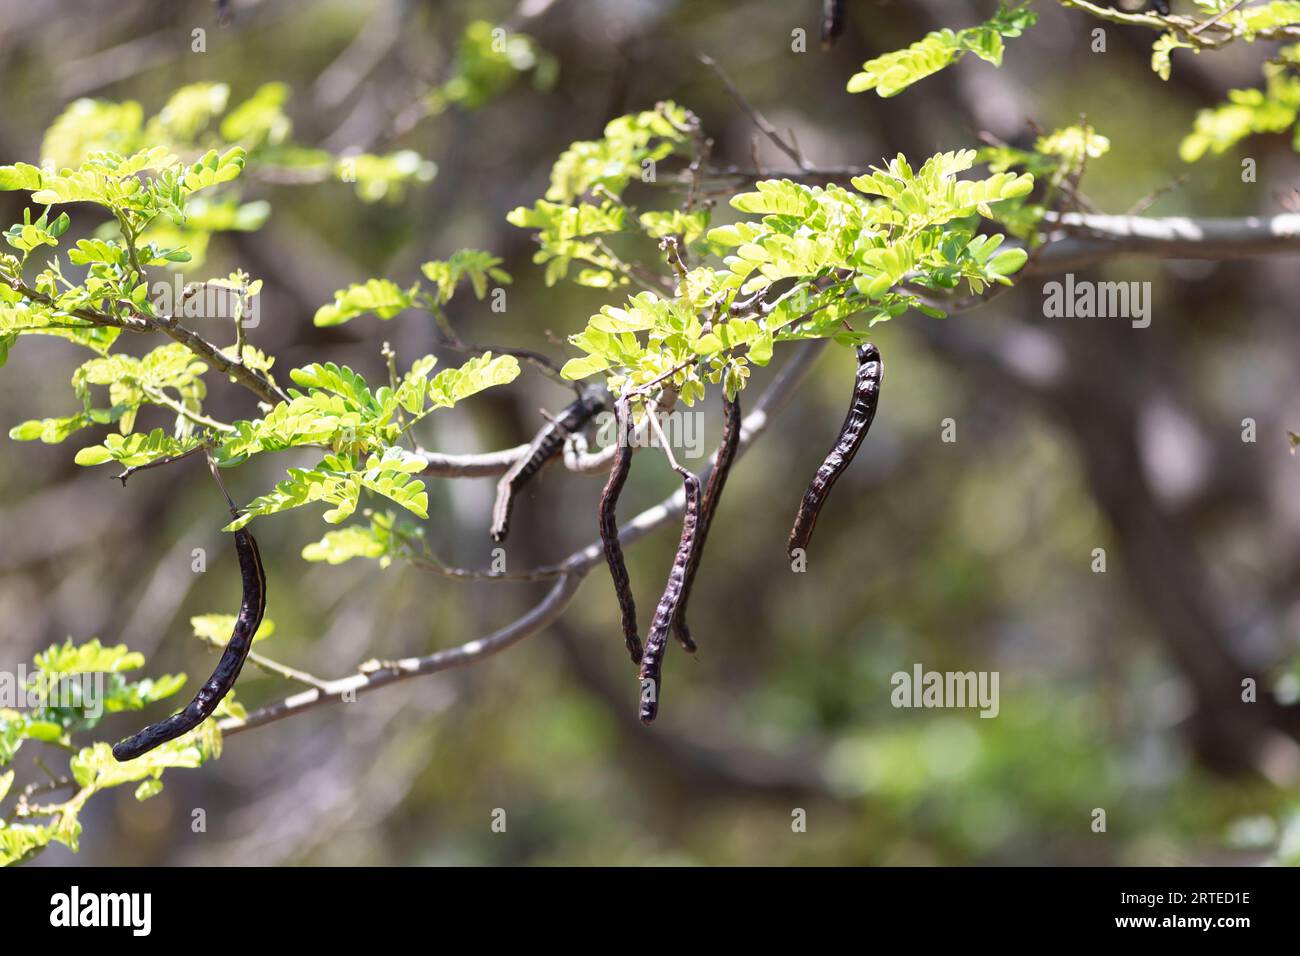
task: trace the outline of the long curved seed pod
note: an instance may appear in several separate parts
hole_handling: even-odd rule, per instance
[[[852,461],[869,429],[876,411],[884,370],[879,350],[870,342],[857,348],[858,367],[851,406],[834,445],[812,479],[804,495],[789,536],[788,553],[793,557],[796,549],[807,551],[819,513],[836,481]]]
[[[115,758],[123,762],[133,759],[195,728],[212,715],[217,706],[235,685],[265,611],[266,589],[265,574],[256,542],[250,533],[242,529],[233,534],[240,565],[243,590],[243,599],[232,635],[213,673],[191,702],[181,711],[116,744],[112,751]]]
[[[724,395],[724,424],[721,443],[703,493],[698,539],[689,565],[673,622],[673,632],[686,652],[694,653],[697,648],[686,621],[687,604],[700,563],[711,524],[739,445],[742,418],[739,399],[727,400]]]
[[[629,407],[626,399],[619,399],[615,404],[617,448],[609,476],[601,496],[598,512],[599,530],[606,562],[609,568],[620,607],[625,644],[634,665],[642,661],[642,649],[638,633],[635,602],[620,542],[616,513],[616,506],[630,470],[633,448],[630,439],[631,424]]]
[[[539,430],[532,441],[528,451],[503,475],[498,484],[490,532],[494,542],[503,542],[508,535],[509,523],[516,494],[528,482],[553,458],[560,454],[568,437],[583,428],[598,411],[604,407],[604,401],[595,390],[588,390]]]
[[[701,514],[700,482],[695,475],[683,470],[683,478],[686,502],[680,542],[663,594],[656,609],[651,628],[647,636],[640,672],[641,693],[639,716],[642,723],[650,723],[657,716],[662,684],[661,680],[662,666],[669,630],[676,617],[679,603],[684,592],[688,569],[698,549]]]

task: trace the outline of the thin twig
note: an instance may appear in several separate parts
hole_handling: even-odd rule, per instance
[[[266,376],[250,368],[242,362],[235,363],[216,346],[193,331],[179,324],[174,316],[159,318],[143,317],[150,327],[165,334],[207,360],[220,372],[228,374],[268,404],[288,401],[288,395]]]
[[[142,385],[141,390],[155,403],[171,409],[180,416],[196,424],[211,428],[224,433],[232,433],[238,430],[233,426],[219,421],[188,408],[178,401],[172,399],[160,390]]]
[[[120,474],[109,476],[121,481],[124,488],[128,479],[138,472],[164,466],[190,457],[206,451],[208,447],[207,443],[201,443],[191,449],[179,454],[159,459],[139,465],[127,467]]]
[[[283,678],[292,681],[323,690],[328,687],[328,682],[314,676],[309,673],[275,661],[251,650],[246,659],[263,671]],[[225,644],[220,639],[204,634],[198,636],[204,643],[219,650],[224,648]]]
[[[702,53],[699,57],[700,62],[715,72],[736,104],[747,114],[758,129],[765,135],[786,155],[793,161],[800,170],[807,170],[809,165],[803,156],[796,143],[786,141],[771,123],[748,100],[718,63],[709,56]]]
[[[204,448],[206,460],[211,474],[227,501],[231,515],[238,517],[238,509],[233,498],[231,497],[221,476],[219,467],[209,448],[205,446]]]
[[[406,558],[414,566],[452,579],[481,581],[492,580],[503,580],[523,582],[532,582],[550,580],[561,576],[566,572],[558,566],[540,567],[518,572],[473,569],[448,566],[431,554],[424,556],[411,554]]]
[[[1183,186],[1190,178],[1189,174],[1181,174],[1175,178],[1156,188],[1140,199],[1125,213],[1129,216],[1136,216],[1141,215],[1163,196]]]
[[[685,475],[690,473],[678,463],[658,416],[658,408],[654,403],[650,403],[647,408],[647,417],[651,427],[658,439],[671,468],[679,474]]]
[[[1204,31],[1213,26],[1244,5],[1249,0],[1238,0],[1212,17],[1202,22],[1191,30],[1191,35],[1195,36],[1200,34]]]
[[[463,353],[476,353],[491,352],[497,355],[508,355],[529,363],[547,377],[566,388],[581,392],[581,383],[564,378],[560,366],[542,353],[529,349],[467,343],[457,337],[450,341],[445,339],[440,345],[450,350]]]

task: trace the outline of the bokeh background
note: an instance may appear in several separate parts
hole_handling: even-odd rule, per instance
[[[875,427],[823,516],[809,573],[791,574],[783,545],[798,498],[843,418],[853,356],[835,348],[731,478],[691,605],[699,658],[669,651],[663,717],[642,728],[607,576],[598,568],[560,623],[476,667],[417,680],[231,738],[220,761],[167,775],[164,793],[139,804],[126,786],[90,802],[79,855],[52,846],[38,864],[1165,864],[1285,862],[1300,853],[1300,721],[1283,704],[1300,696],[1300,463],[1288,453],[1287,428],[1300,431],[1296,259],[1227,263],[1114,260],[1079,276],[1153,282],[1152,327],[1115,320],[1042,318],[1042,276],[987,306],[942,322],[912,314],[878,329],[888,374]],[[1286,136],[1252,138],[1237,152],[1184,167],[1176,150],[1197,109],[1257,80],[1266,48],[1176,58],[1171,82],[1149,71],[1150,32],[1107,26],[1107,53],[1090,52],[1091,18],[1043,3],[1040,26],[1009,44],[1004,70],[971,60],[891,100],[844,92],[861,62],[939,27],[973,24],[993,11],[983,0],[849,3],[848,31],[829,53],[819,49],[816,0],[527,0],[523,2],[236,2],[234,24],[220,29],[208,2],[3,0],[0,7],[0,158],[36,162],[44,129],[76,97],[139,100],[149,115],[185,82],[227,81],[235,103],[269,80],[289,83],[296,140],[341,149],[383,137],[414,94],[442,77],[470,20],[507,21],[535,37],[559,68],[548,90],[521,80],[483,106],[425,118],[385,143],[435,160],[437,178],[393,201],[365,204],[347,184],[249,186],[274,209],[263,230],[215,237],[206,269],[215,276],[241,266],[267,283],[255,342],[277,356],[277,371],[329,359],[382,379],[381,342],[391,341],[405,361],[435,349],[436,332],[423,314],[317,330],[310,316],[345,283],[381,275],[409,284],[422,262],[470,245],[500,253],[515,277],[505,314],[461,295],[450,310],[464,337],[548,350],[610,298],[598,290],[543,286],[529,234],[505,224],[506,212],[543,194],[551,161],[570,141],[595,137],[609,118],[671,97],[700,113],[721,163],[784,165],[696,55],[709,53],[817,165],[860,165],[976,144],[981,130],[1017,142],[1086,117],[1114,146],[1088,169],[1083,188],[1099,209],[1118,213],[1185,173],[1149,214],[1245,216],[1280,211],[1300,169]],[[0,464],[0,663],[9,670],[51,642],[96,637],[146,653],[151,673],[207,674],[215,658],[189,634],[190,615],[232,611],[239,588],[220,503],[200,465],[141,474],[127,489],[71,462],[75,447],[5,442]],[[310,508],[258,522],[277,630],[266,653],[324,676],[347,674],[366,658],[423,654],[494,630],[537,600],[546,585],[454,583],[413,568],[307,564],[299,552],[326,530]],[[555,384],[529,373],[441,417],[420,435],[426,447],[469,452],[520,443],[567,397]],[[509,558],[518,565],[556,559],[593,539],[599,480],[551,468],[517,507]],[[65,412],[76,352],[59,342],[22,342],[0,375],[2,425]],[[450,563],[485,566],[493,480],[432,481],[428,540]],[[891,708],[889,675],[919,663],[928,669],[1000,671],[1001,714]],[[628,550],[643,617],[660,589],[677,536],[668,529]],[[621,510],[629,515],[675,487],[667,468],[636,468]],[[257,495],[300,460],[286,454],[231,474],[236,497]],[[249,667],[238,692],[248,707],[282,697],[292,687]],[[254,414],[247,394],[214,379],[210,407],[225,420]],[[136,715],[105,721],[103,740],[135,730]],[[1263,703],[1240,702],[1242,677],[1259,681]],[[1241,183],[1240,156],[1258,160],[1259,182]],[[18,195],[0,194],[5,222],[21,217]],[[213,555],[205,575],[190,572],[192,547]],[[207,52],[190,52],[193,29],[207,29]],[[190,831],[193,808],[207,811],[207,832]],[[957,441],[940,441],[942,419],[957,421]],[[1092,832],[1093,808],[1106,809],[1107,832]],[[507,811],[506,834],[489,828],[496,807]],[[1106,549],[1107,572],[1093,573],[1093,548]],[[791,832],[794,809],[807,811],[807,832]],[[1255,419],[1258,441],[1242,442],[1244,418]],[[792,51],[794,29],[807,30],[807,52]]]

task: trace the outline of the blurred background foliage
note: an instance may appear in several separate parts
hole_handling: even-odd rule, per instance
[[[1295,260],[1220,263],[1114,260],[1086,277],[1152,281],[1155,319],[1148,330],[1110,319],[1041,319],[1042,278],[978,310],[940,322],[913,314],[878,329],[889,378],[873,433],[825,512],[809,573],[791,575],[783,543],[799,494],[839,426],[853,372],[849,350],[830,348],[795,401],[732,476],[691,606],[699,658],[669,653],[664,716],[640,727],[610,587],[598,569],[562,622],[482,665],[402,684],[230,739],[221,760],[168,775],[166,791],[142,804],[124,787],[88,805],[80,855],[51,847],[39,864],[701,863],[705,864],[1244,863],[1300,859],[1300,753],[1290,712],[1239,702],[1243,676],[1286,703],[1300,694],[1300,500],[1285,431],[1300,422]],[[383,379],[385,339],[407,360],[438,348],[428,316],[315,329],[311,315],[347,283],[381,275],[409,285],[422,262],[471,246],[499,253],[515,279],[503,314],[466,294],[447,307],[465,338],[563,353],[556,343],[611,297],[573,284],[544,289],[529,234],[506,225],[505,213],[542,195],[552,160],[573,140],[596,137],[609,118],[671,97],[699,113],[721,164],[784,166],[696,55],[712,54],[753,101],[820,166],[862,165],[978,144],[982,130],[1017,144],[1085,117],[1113,146],[1088,169],[1083,188],[1098,209],[1117,213],[1187,172],[1149,213],[1242,216],[1279,211],[1300,167],[1285,136],[1261,137],[1187,168],[1176,151],[1197,110],[1257,81],[1264,48],[1176,57],[1169,83],[1149,71],[1150,33],[1107,25],[1107,53],[1090,52],[1091,19],[1041,2],[1041,24],[1009,45],[1003,71],[971,59],[890,100],[844,92],[861,62],[940,27],[975,24],[993,11],[985,1],[849,2],[848,31],[831,51],[819,50],[816,0],[237,1],[227,28],[207,2],[7,0],[0,4],[0,158],[37,162],[44,129],[77,97],[139,101],[149,116],[182,84],[220,80],[238,103],[271,81],[288,85],[294,142],[341,152],[412,150],[437,165],[433,180],[363,201],[353,184],[250,183],[244,199],[271,203],[263,229],[214,236],[204,274],[244,270],[266,282],[254,342],[277,357],[277,371],[332,360]],[[125,489],[73,464],[70,447],[9,443],[0,459],[0,666],[9,669],[64,637],[126,644],[148,656],[150,673],[207,674],[213,653],[189,635],[189,616],[234,610],[239,581],[219,499],[197,463],[140,475]],[[323,531],[313,516],[297,512],[258,524],[276,629],[266,653],[329,677],[367,660],[425,653],[496,629],[539,597],[539,584],[450,582],[411,567],[307,564],[299,552]],[[567,394],[532,371],[435,422],[421,443],[446,451],[488,450],[524,441]],[[599,481],[554,468],[517,507],[509,559],[518,567],[554,559],[593,539]],[[449,563],[486,566],[492,480],[431,481],[427,538]],[[924,668],[1001,672],[1000,716],[891,708],[890,674]],[[53,340],[16,349],[0,377],[4,429],[64,404],[71,351]],[[676,537],[664,532],[627,551],[643,614],[660,588]],[[512,46],[508,63],[475,61],[461,38],[503,22],[537,40]],[[675,487],[667,468],[635,469],[622,508],[646,506]],[[295,462],[285,455],[230,476],[236,498],[260,493]],[[238,694],[248,707],[284,696],[284,683],[248,668]],[[248,395],[214,378],[211,406],[219,418],[248,417]],[[978,346],[998,339],[1029,344],[1014,374]],[[1058,357],[1070,368],[1064,388],[1035,387],[1035,365]],[[104,740],[136,729],[130,716],[102,724]],[[1259,160],[1259,182],[1241,183],[1240,157]],[[21,218],[19,195],[0,196],[6,223]],[[194,547],[208,549],[208,573],[190,572]],[[1242,443],[1242,419],[1256,419],[1259,442]],[[1091,571],[1093,548],[1107,549],[1106,574]],[[807,810],[807,833],[791,832],[793,809]],[[940,441],[942,419],[957,420],[957,441]],[[507,833],[490,831],[493,809],[507,811]],[[1093,808],[1106,809],[1107,832],[1092,832]],[[191,832],[193,809],[206,810],[207,832]],[[192,52],[194,29],[206,30],[206,52]]]

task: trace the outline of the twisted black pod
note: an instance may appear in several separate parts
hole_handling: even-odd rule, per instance
[[[739,399],[727,400],[724,395],[724,424],[721,443],[703,493],[697,543],[694,547],[673,621],[673,632],[686,652],[694,653],[697,647],[686,621],[687,606],[694,580],[697,574],[710,527],[738,449],[742,423]]]
[[[498,484],[490,533],[493,540],[499,543],[506,540],[516,495],[522,487],[541,471],[546,464],[561,452],[568,437],[585,426],[597,412],[604,408],[604,401],[596,390],[589,389],[537,432],[527,452],[503,475]]]
[[[857,347],[858,367],[851,406],[834,444],[805,491],[788,540],[788,552],[792,558],[797,549],[807,550],[819,513],[836,481],[853,460],[870,427],[876,412],[884,370],[879,350],[870,342]]]
[[[265,574],[257,544],[250,533],[242,529],[233,534],[241,571],[243,598],[232,635],[214,671],[192,701],[181,711],[116,744],[111,752],[119,762],[135,759],[151,750],[192,730],[213,714],[219,703],[233,688],[251,648],[254,637],[262,621],[266,602],[266,585]]]
[[[642,723],[650,723],[657,716],[661,685],[662,664],[669,630],[677,616],[678,607],[685,589],[687,574],[698,549],[701,520],[701,495],[700,482],[694,474],[685,471],[682,476],[685,490],[685,509],[680,541],[665,589],[657,607],[646,642],[640,670],[641,694],[639,716]]]
[[[633,449],[630,438],[631,422],[629,405],[626,399],[620,399],[615,403],[616,426],[616,450],[609,477],[602,492],[598,510],[598,522],[603,551],[611,576],[620,608],[625,645],[634,664],[639,664],[642,659],[642,649],[638,632],[635,603],[620,541],[616,512],[617,503],[629,474]]]

